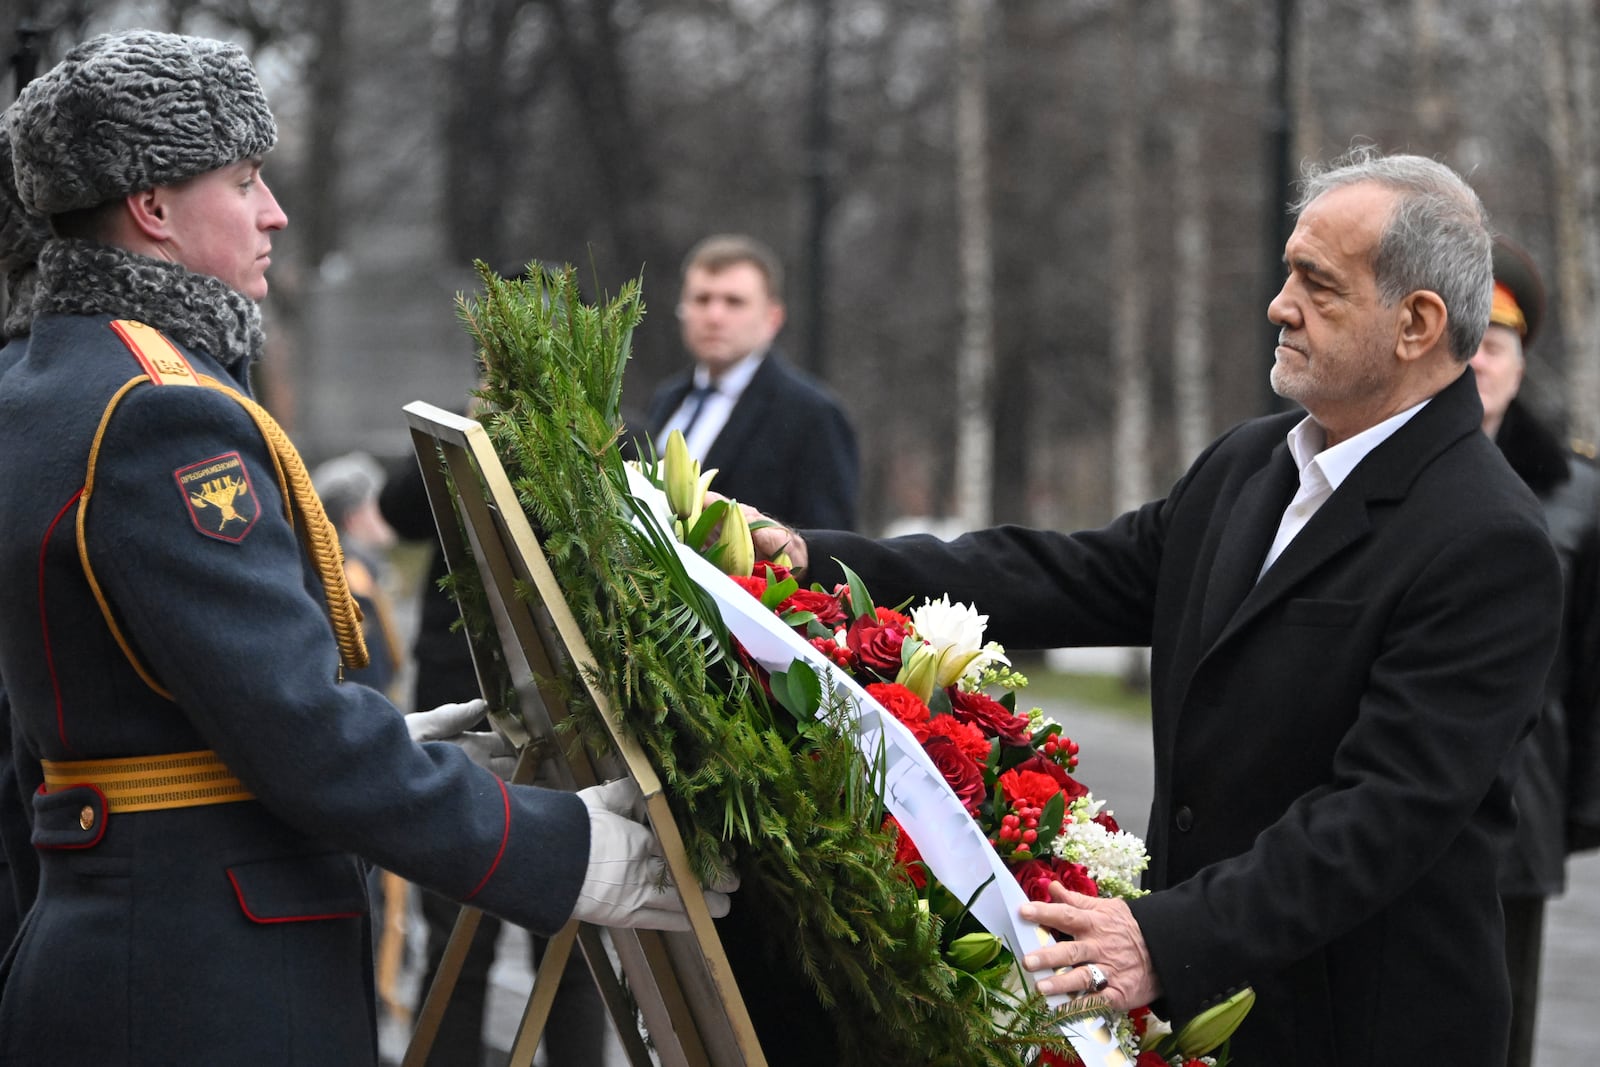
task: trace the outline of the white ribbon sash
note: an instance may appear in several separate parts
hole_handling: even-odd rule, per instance
[[[858,748],[870,764],[883,757],[885,772],[885,805],[910,836],[930,871],[958,899],[971,902],[970,912],[987,930],[1004,940],[1019,962],[1026,952],[1053,943],[1052,933],[1019,917],[1018,909],[1028,898],[911,731],[747,591],[671,535],[672,524],[665,497],[639,471],[629,468],[630,490],[644,504],[667,540],[673,543],[689,576],[713,598],[729,631],[738,639],[752,659],[771,672],[785,672],[799,659],[810,666],[842,707],[853,709],[852,726]],[[1062,1026],[1078,1055],[1088,1067],[1123,1067],[1131,1062],[1119,1047],[1104,1016],[1079,1019]],[[1049,1003],[1058,1007],[1069,998],[1057,994]],[[1029,983],[1037,981],[1033,973],[1026,972]]]

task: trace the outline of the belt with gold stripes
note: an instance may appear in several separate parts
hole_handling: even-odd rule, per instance
[[[107,810],[112,813],[160,810],[219,804],[255,799],[253,795],[211,750],[140,757],[66,761],[42,760],[46,792],[56,792],[76,785],[94,785],[105,796]]]

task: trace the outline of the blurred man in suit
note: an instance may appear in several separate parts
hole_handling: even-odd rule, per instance
[[[695,366],[667,381],[653,396],[646,420],[657,454],[663,453],[669,433],[683,431],[690,452],[705,468],[718,470],[713,489],[795,525],[854,529],[859,467],[855,435],[838,401],[817,382],[786,363],[773,343],[785,320],[782,267],[772,250],[744,235],[714,235],[697,244],[684,260],[678,313],[684,344]]]

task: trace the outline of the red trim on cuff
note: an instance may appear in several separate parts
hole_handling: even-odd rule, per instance
[[[486,885],[497,869],[504,855],[509,838],[511,809],[508,790],[504,782],[496,777],[496,781],[502,790],[504,809],[504,826],[500,847],[489,869],[473,890],[464,897],[463,901],[472,899],[478,895]]]
[[[310,915],[295,915],[275,917],[261,917],[253,913],[246,901],[243,891],[233,871],[228,869],[227,875],[234,889],[241,910],[250,921],[260,924],[272,924],[354,918],[359,917],[363,912],[356,911]]]

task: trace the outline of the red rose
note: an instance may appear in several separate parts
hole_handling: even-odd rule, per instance
[[[999,781],[1002,796],[1010,803],[1023,802],[1042,809],[1051,798],[1062,791],[1056,781],[1048,775],[1018,767],[1006,772],[1000,776]]]
[[[1054,879],[1062,883],[1066,889],[1088,896],[1099,896],[1099,889],[1097,884],[1083,865],[1065,860],[1055,859],[1052,864]]]
[[[959,721],[953,715],[940,715],[929,720],[927,727],[928,736],[941,736],[949,738],[966,754],[981,764],[986,761],[990,752],[990,742],[983,732],[975,726]]]
[[[821,624],[831,627],[844,622],[847,617],[845,608],[836,597],[814,590],[798,590],[779,605],[778,614],[783,615],[798,611],[812,612]]]
[[[963,722],[971,723],[990,735],[999,737],[1004,744],[1015,746],[1027,746],[1031,739],[1030,720],[1025,716],[1013,714],[997,701],[980,692],[966,692],[952,685],[947,691],[951,701],[953,714]]]
[[[1056,879],[1052,866],[1047,862],[1035,859],[1026,861],[1012,870],[1013,876],[1030,900],[1047,903],[1052,901],[1048,889],[1050,883]]]
[[[763,595],[767,587],[767,580],[758,576],[736,576],[731,576],[733,581],[759,600]]]
[[[764,569],[767,573],[765,579],[772,584],[780,584],[791,576],[790,570],[767,560],[759,560],[753,564],[753,573],[759,577]]]
[[[1048,775],[1057,783],[1060,792],[1065,792],[1067,803],[1085,794],[1089,791],[1056,762],[1037,752],[1016,766],[1016,770],[1034,772]]]
[[[896,863],[903,868],[914,885],[918,888],[926,888],[928,876],[925,864],[915,844],[895,818],[891,815],[886,818],[885,824],[895,835],[896,842],[895,859]]]
[[[1168,1061],[1155,1051],[1141,1051],[1135,1063],[1135,1067],[1169,1067]]]
[[[914,733],[919,741],[926,739],[931,714],[925,703],[906,687],[897,683],[875,683],[865,687],[865,692]]]
[[[929,737],[923,744],[924,749],[960,799],[970,814],[975,814],[987,794],[979,764],[963,752],[956,744],[946,737]]]
[[[1093,817],[1091,821],[1099,825],[1109,833],[1116,833],[1120,831],[1120,827],[1110,811],[1103,811]]]
[[[878,608],[878,618],[862,616],[852,622],[847,633],[847,644],[861,666],[891,678],[898,673],[901,666],[901,649],[907,633],[905,622],[885,621],[885,615],[904,620],[903,616],[883,608]]]

